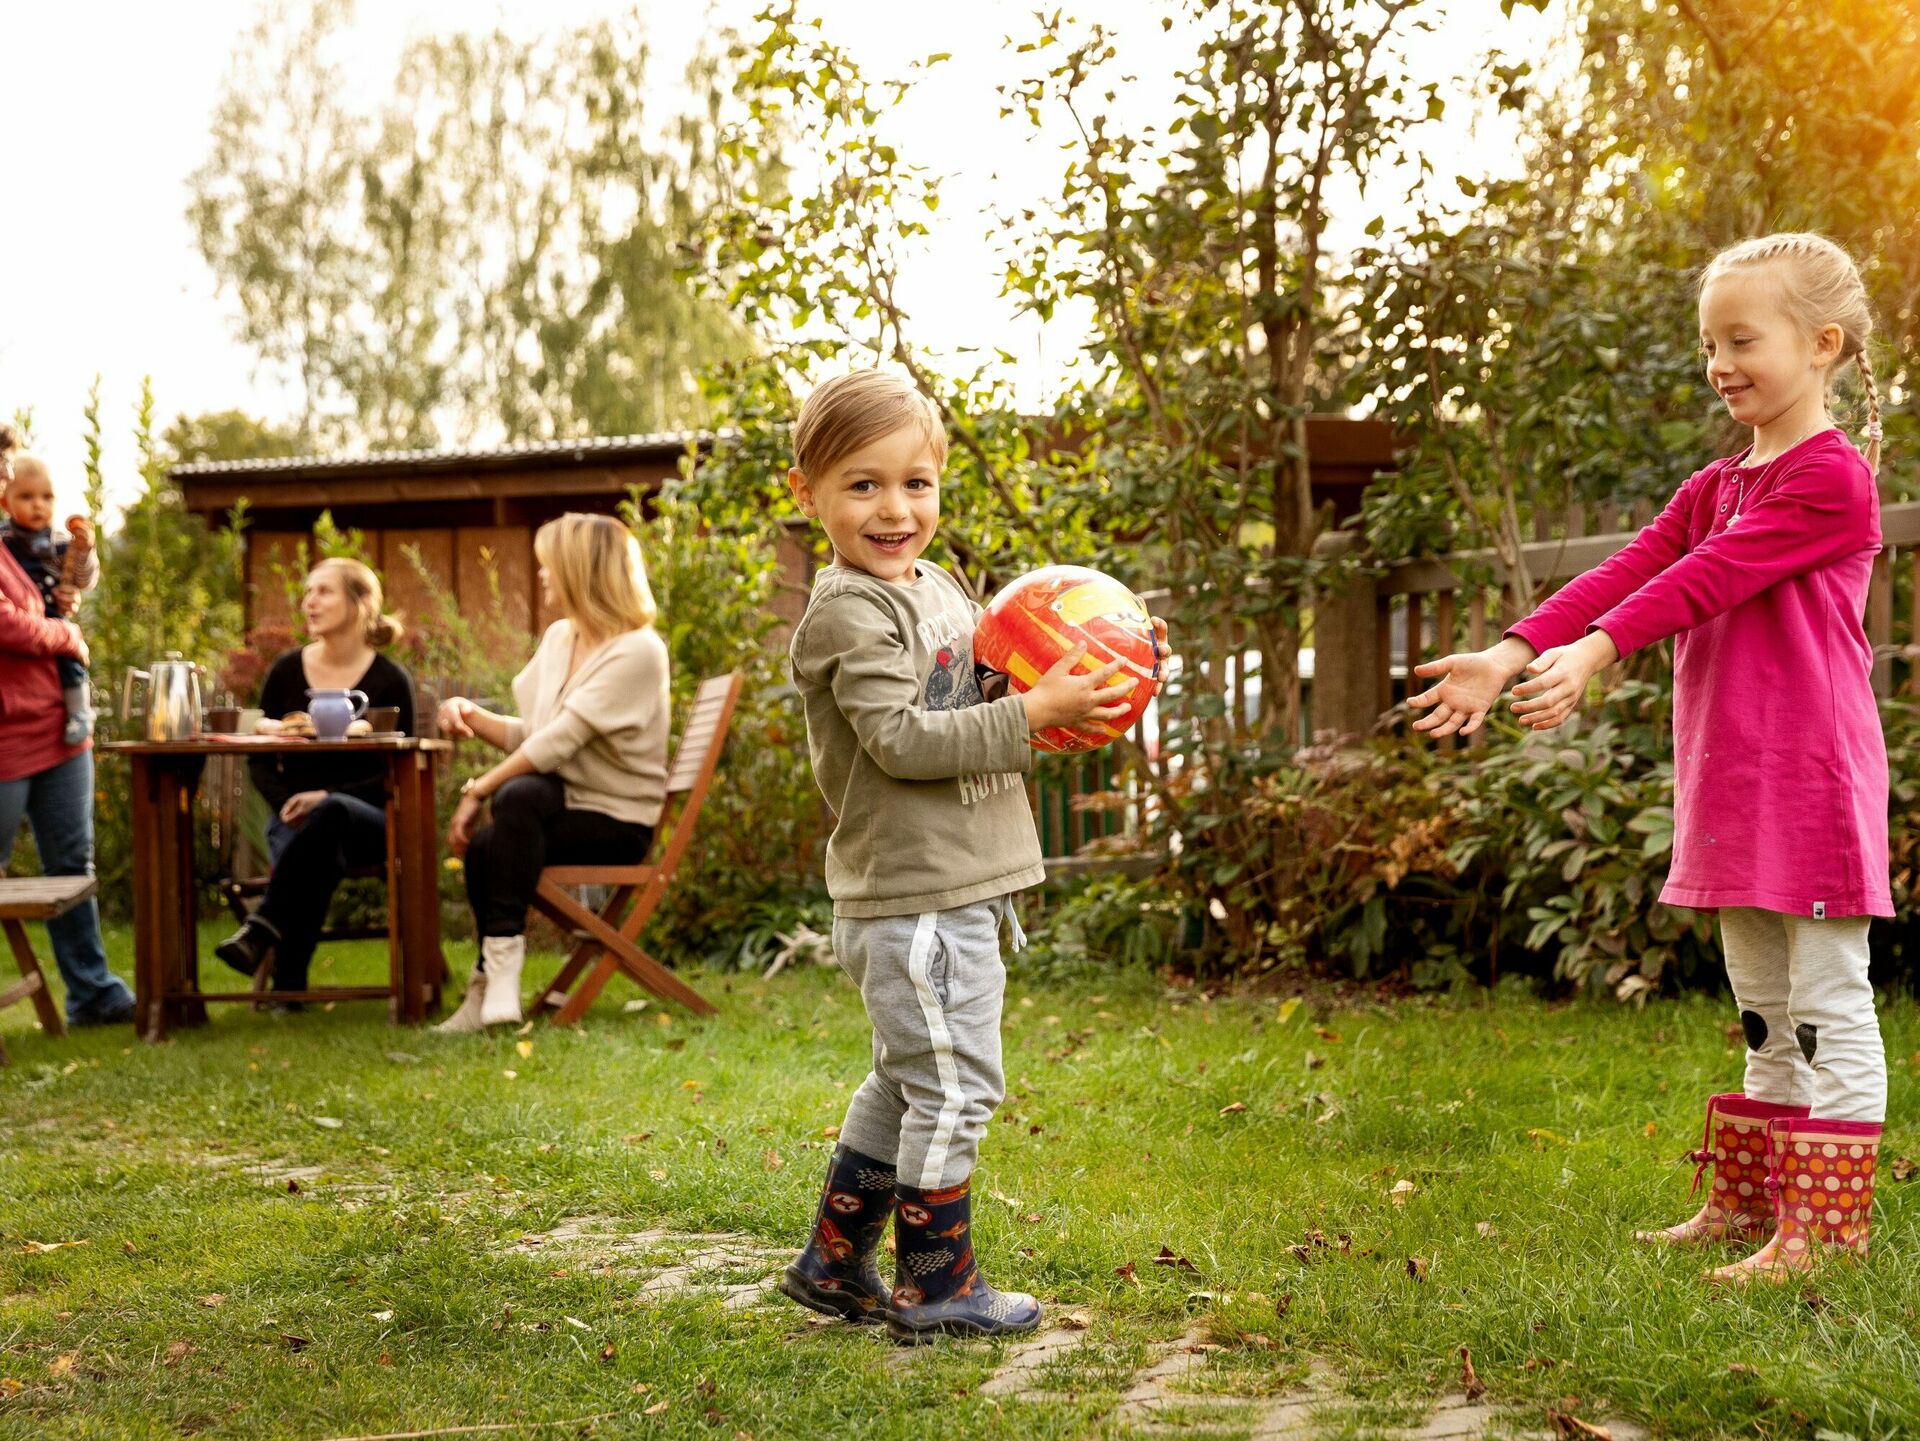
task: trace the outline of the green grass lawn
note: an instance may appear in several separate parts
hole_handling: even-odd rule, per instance
[[[582,1029],[458,1039],[390,1028],[378,1003],[282,1018],[224,1006],[210,1025],[149,1048],[122,1028],[45,1040],[23,1006],[0,1017],[15,1065],[0,1074],[0,1436],[329,1437],[511,1422],[529,1436],[534,1422],[601,1415],[592,1434],[778,1438],[1129,1435],[1114,1406],[1153,1345],[1200,1328],[1216,1344],[1186,1388],[1249,1395],[1286,1388],[1314,1357],[1333,1368],[1350,1406],[1330,1436],[1401,1423],[1457,1381],[1465,1345],[1493,1401],[1529,1427],[1574,1396],[1580,1416],[1626,1418],[1671,1437],[1920,1435],[1920,1186],[1892,1182],[1890,1157],[1915,1153],[1916,1008],[1902,1001],[1886,1012],[1894,1101],[1872,1262],[1834,1268],[1809,1286],[1720,1295],[1698,1282],[1702,1257],[1635,1247],[1633,1226],[1680,1219],[1705,1094],[1737,1083],[1740,1059],[1724,1005],[1551,1006],[1521,997],[1334,1009],[1267,998],[1198,999],[1131,975],[1083,985],[1014,983],[1007,1016],[1009,1100],[984,1149],[977,1242],[990,1274],[1086,1321],[1086,1343],[1046,1375],[1054,1401],[1007,1400],[975,1393],[1009,1347],[952,1342],[903,1356],[875,1332],[817,1323],[781,1299],[729,1310],[722,1291],[651,1295],[643,1252],[527,1246],[526,1239],[583,1217],[619,1231],[738,1232],[771,1249],[803,1238],[833,1126],[866,1064],[859,998],[836,972],[812,968],[775,979],[696,977],[722,1010],[716,1021],[622,1007],[637,994],[616,980]],[[315,980],[347,980],[378,971],[377,947],[332,947]],[[1153,1264],[1163,1246],[1190,1265]]]

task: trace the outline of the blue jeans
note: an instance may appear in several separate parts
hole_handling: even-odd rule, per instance
[[[49,876],[93,875],[93,755],[84,749],[66,761],[33,776],[0,782],[0,863],[5,860],[24,814],[31,828],[43,873]],[[109,971],[100,932],[97,903],[91,900],[46,923],[54,958],[66,986],[66,1017],[73,1022],[132,1019],[133,995],[126,985]]]
[[[335,792],[315,807],[298,826],[288,826],[276,816],[269,821],[267,838],[272,869],[266,894],[255,915],[272,927],[278,938],[274,948],[274,989],[281,991],[306,990],[311,959],[335,889],[346,870],[382,865],[386,856],[386,819],[384,809],[347,794]]]

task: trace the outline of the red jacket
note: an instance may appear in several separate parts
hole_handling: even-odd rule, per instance
[[[53,659],[73,652],[69,626],[45,617],[41,591],[5,548],[0,546],[0,782],[36,775],[60,764],[86,747],[67,747],[60,740],[67,716]]]

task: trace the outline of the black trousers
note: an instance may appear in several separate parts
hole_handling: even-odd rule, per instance
[[[582,864],[627,865],[644,861],[651,847],[653,828],[619,820],[600,812],[567,808],[563,783],[557,776],[539,774],[517,777],[500,786],[491,797],[491,822],[476,829],[465,858],[466,884],[478,934],[483,937],[521,936],[542,869],[549,865]]]
[[[386,858],[386,817],[383,809],[350,795],[334,793],[314,808],[296,829],[278,825],[280,834],[271,836],[276,855],[266,894],[256,914],[270,923],[279,936],[273,955],[275,991],[305,990],[310,961],[334,891],[346,870],[383,866]]]

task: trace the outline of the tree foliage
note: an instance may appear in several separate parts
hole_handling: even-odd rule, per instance
[[[712,141],[728,61],[726,36],[698,55],[686,77],[696,112],[677,116],[658,113],[644,27],[637,11],[526,40],[501,30],[420,37],[401,55],[390,101],[375,114],[350,108],[338,45],[353,16],[352,0],[282,0],[265,10],[237,54],[213,115],[208,156],[191,179],[190,215],[203,256],[237,304],[236,331],[269,369],[292,378],[302,399],[297,431],[303,449],[338,440],[404,448],[492,434],[511,439],[633,432],[691,424],[703,414],[692,375],[699,367],[741,351],[743,334],[726,313],[691,296],[676,272],[680,251],[714,201]],[[778,173],[777,147],[769,143],[760,160],[769,177]]]

